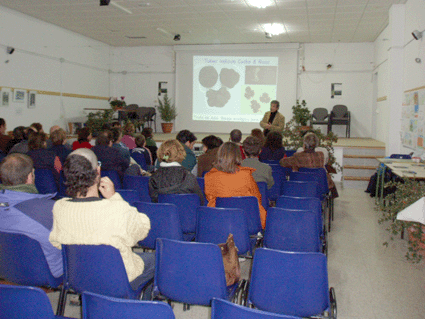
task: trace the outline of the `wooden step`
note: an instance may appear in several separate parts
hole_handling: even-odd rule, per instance
[[[348,176],[344,176],[343,179],[346,180],[361,181],[369,181],[370,179],[370,177],[364,177]]]
[[[372,155],[343,155],[344,158],[358,158],[371,159],[382,158],[382,156]]]
[[[377,169],[378,166],[370,166],[354,165],[344,165],[343,168],[346,169],[358,169],[373,170]]]

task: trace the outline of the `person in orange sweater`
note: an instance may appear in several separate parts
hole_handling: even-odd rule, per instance
[[[253,168],[240,166],[242,161],[239,146],[232,142],[226,142],[220,146],[217,155],[217,160],[213,167],[205,176],[205,193],[209,207],[216,207],[216,197],[254,196],[258,199],[261,221],[263,229],[265,228],[266,218],[266,211],[261,204],[261,196],[257,184],[252,176]]]

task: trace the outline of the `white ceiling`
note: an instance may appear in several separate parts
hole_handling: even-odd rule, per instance
[[[166,45],[187,44],[221,44],[246,43],[291,42],[373,42],[388,23],[391,4],[404,4],[408,0],[272,0],[272,5],[264,9],[260,9],[250,6],[246,0],[115,0],[116,3],[130,10],[132,14],[125,13],[112,5],[100,7],[99,0],[0,0],[1,5],[108,44],[114,46]],[[266,40],[263,23],[283,23],[286,33]],[[175,34],[181,34],[181,42],[172,41]],[[127,37],[146,37],[132,39]]]

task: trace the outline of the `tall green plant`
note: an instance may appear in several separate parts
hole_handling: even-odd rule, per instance
[[[307,108],[306,104],[307,104],[305,100],[303,100],[300,104],[298,99],[297,101],[296,99],[296,103],[297,104],[292,107],[293,113],[293,118],[296,124],[300,125],[301,126],[307,126],[309,121],[311,120],[311,113],[309,109]]]
[[[112,109],[107,109],[109,110],[104,110],[96,112],[90,112],[88,115],[88,121],[86,122],[86,126],[87,126],[91,129],[92,133],[100,132],[102,129],[103,125],[104,125],[111,122],[112,121],[112,117],[115,111]]]
[[[171,100],[166,93],[164,95],[162,100],[158,98],[158,104],[159,102],[158,110],[160,114],[161,119],[165,122],[172,122],[177,116],[175,105],[171,103]]]

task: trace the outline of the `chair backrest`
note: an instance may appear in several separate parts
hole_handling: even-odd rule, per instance
[[[260,248],[256,250],[253,264],[248,297],[248,304],[252,304],[258,309],[271,312],[302,317],[307,317],[320,314],[330,306],[328,283],[327,261],[325,255],[321,253],[302,253],[284,252],[270,249]]]
[[[136,104],[130,104],[125,106],[125,110],[136,110],[140,107]]]
[[[315,197],[320,199],[321,197],[319,189],[319,186],[317,182],[295,181],[284,181],[282,187],[282,195],[286,196],[299,197]]]
[[[145,156],[141,153],[137,152],[131,152],[131,156],[140,166],[143,170],[148,170],[148,166],[146,162]]]
[[[165,203],[136,202],[135,205],[139,212],[146,214],[150,218],[151,228],[147,237],[138,244],[144,248],[155,249],[156,239],[159,238],[164,238],[178,240],[183,240],[183,233],[181,227],[177,206],[173,204]]]
[[[285,150],[285,153],[286,157],[290,157],[296,153],[296,150]]]
[[[195,233],[196,225],[196,210],[200,205],[200,200],[198,194],[189,193],[191,194],[159,194],[158,199],[158,203],[171,203],[176,205],[179,213],[180,221],[183,233]]]
[[[48,169],[40,169],[40,168],[34,170],[35,178],[35,185],[40,194],[49,194],[58,192],[58,188],[52,170]]]
[[[317,175],[307,173],[307,172],[292,171],[289,176],[289,180],[292,181],[307,181],[318,182],[318,177],[315,176]]]
[[[262,203],[263,208],[267,210],[269,206],[268,198],[267,193],[267,183],[265,182],[257,182],[258,187],[261,195]]]
[[[66,179],[63,170],[60,172],[59,181],[59,187],[57,197],[61,198],[66,197],[67,197],[66,191],[67,187],[65,183],[66,181]]]
[[[131,205],[132,205],[136,202],[140,201],[140,197],[139,193],[135,190],[123,189],[116,189],[115,191],[121,195],[123,199],[129,203]]]
[[[320,229],[318,222],[316,212],[307,210],[296,210],[273,207],[270,207],[267,213],[266,227],[264,237],[264,247],[280,250],[299,252],[321,252]]]
[[[59,286],[62,282],[62,277],[58,278],[53,277],[48,265],[46,259],[39,242],[24,235],[10,233],[0,232],[0,277],[17,284],[31,286],[47,286],[55,288]]]
[[[122,185],[121,180],[117,171],[113,170],[107,170],[101,169],[101,176],[104,177],[109,177],[114,184],[116,190],[117,189],[121,189],[122,187]]]
[[[275,201],[281,194],[281,190],[283,182],[286,181],[286,176],[291,172],[291,168],[288,168],[280,166],[280,164],[276,165],[273,164],[269,166],[272,168],[272,175],[274,180],[274,184],[271,188],[267,190],[267,196],[269,200],[271,200]]]
[[[411,155],[407,154],[392,154],[391,153],[390,158],[401,159],[411,159]]]
[[[300,169],[299,167],[299,172],[314,174],[317,176],[317,181],[319,184],[319,191],[323,199],[325,195],[329,193],[329,189],[326,169],[322,167],[318,168],[313,168],[301,167]]]
[[[196,242],[212,243],[215,244],[225,243],[229,234],[233,234],[236,247],[238,248],[239,254],[246,254],[251,248],[246,214],[242,209],[232,208],[222,208],[201,206],[197,208],[197,215]]]
[[[260,161],[266,164],[273,165],[273,164],[275,165],[279,165],[279,160],[269,160],[265,159],[265,160]]]
[[[323,121],[329,116],[328,111],[326,108],[316,108],[313,110],[312,117],[317,121]]]
[[[289,316],[271,313],[238,305],[225,300],[214,298],[212,302],[211,319],[238,319],[242,318],[247,319],[272,319],[276,318],[289,319],[302,319],[299,317]]]
[[[123,188],[126,189],[132,190],[136,190],[139,194],[140,201],[147,202],[151,202],[151,199],[149,195],[149,177],[147,176],[137,176],[125,175],[123,181]]]
[[[82,313],[84,319],[111,318],[124,318],[129,319],[144,318],[167,319],[174,319],[175,317],[171,306],[164,302],[150,301],[128,300],[105,296],[88,292],[84,292],[82,295]]]
[[[197,177],[197,181],[203,194],[204,198],[204,202],[205,206],[209,203],[208,202],[206,198],[205,191],[205,181],[203,177]]]
[[[158,238],[156,248],[156,258],[154,290],[154,295],[159,293],[167,298],[178,302],[201,305],[210,305],[212,298],[216,298],[227,299],[227,289],[222,255],[220,249],[217,245],[208,243],[184,242]]]
[[[46,293],[42,289],[34,287],[7,285],[0,284],[0,319],[23,318],[43,318],[47,319],[52,318],[59,318],[54,315],[50,301]]]
[[[216,207],[231,208],[239,208],[243,210],[246,214],[248,225],[248,231],[250,235],[256,234],[262,230],[260,215],[259,206],[257,198],[253,196],[246,196],[244,197],[229,197],[225,198],[219,197],[216,200]]]
[[[136,294],[132,289],[129,282],[122,258],[118,249],[108,245],[62,245],[62,252],[64,260],[64,272],[67,289],[71,289],[79,293],[86,291],[119,298],[134,299]]]
[[[343,118],[348,116],[348,110],[347,106],[343,105],[335,105],[332,110],[332,113],[334,117],[339,118]]]

